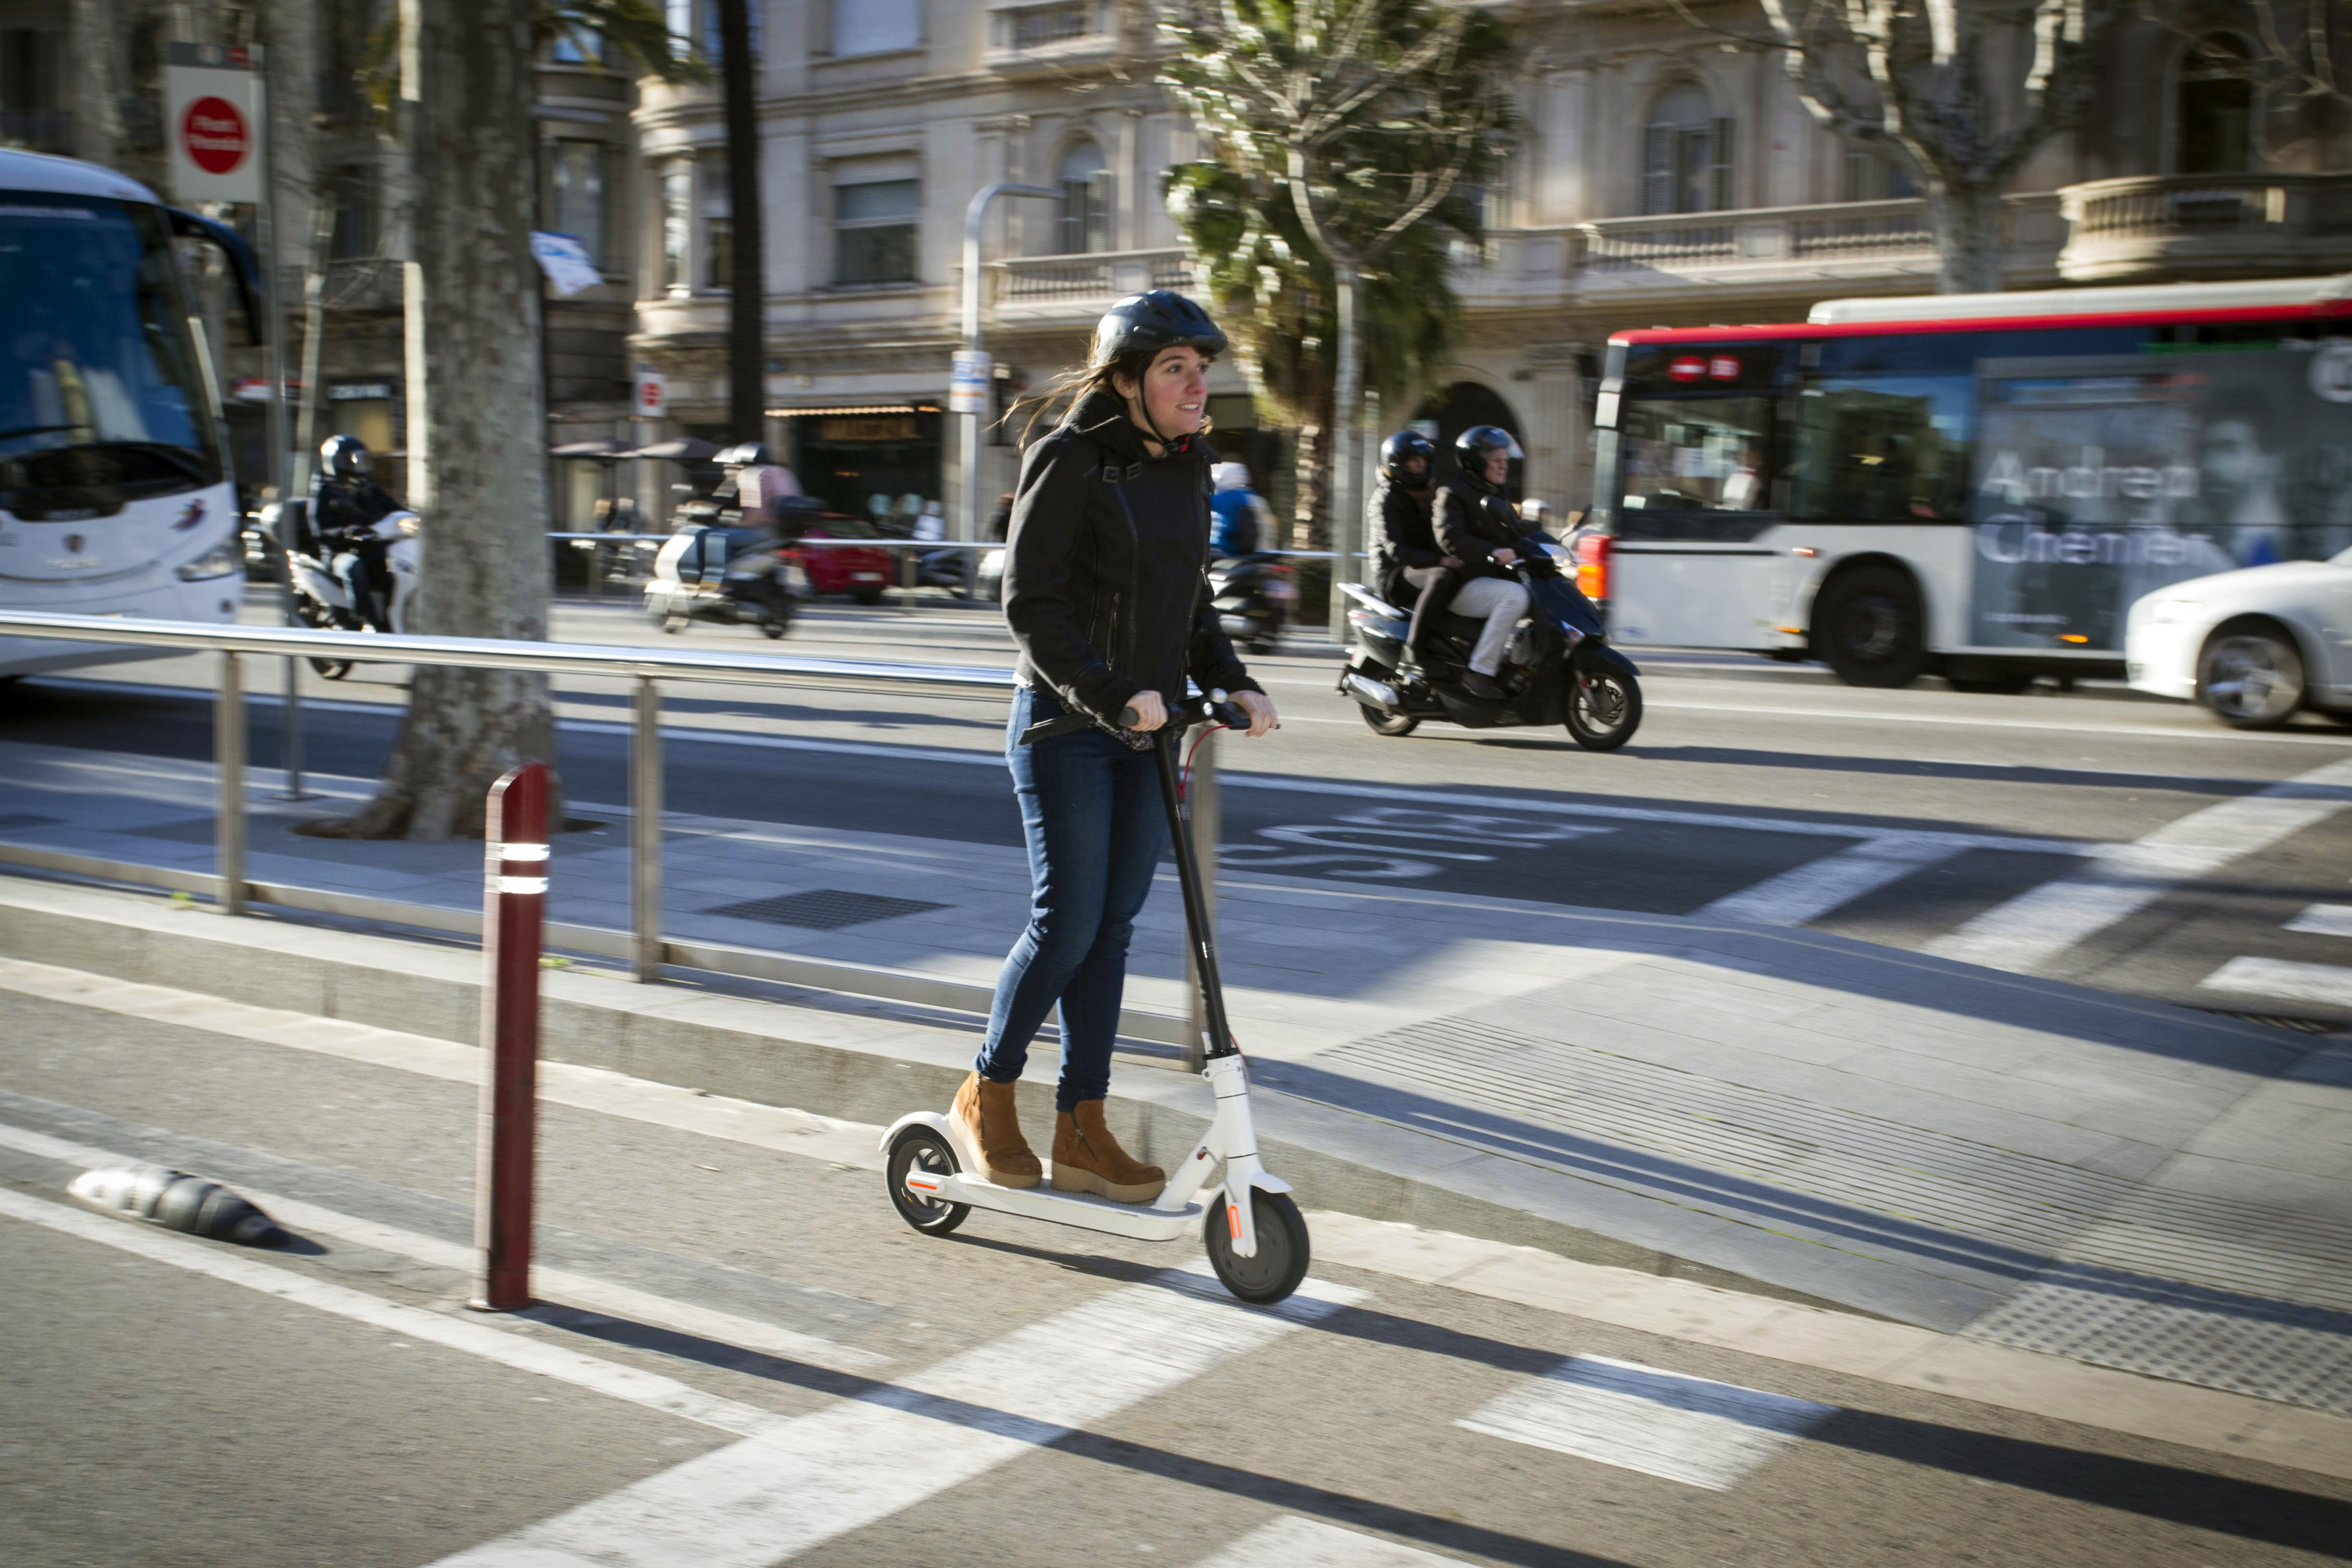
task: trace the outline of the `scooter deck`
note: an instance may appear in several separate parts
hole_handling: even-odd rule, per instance
[[[1007,1188],[968,1173],[910,1173],[907,1186],[940,1200],[1153,1241],[1180,1240],[1199,1233],[1206,1210],[1197,1200],[1180,1209],[1158,1209],[1146,1205],[1117,1203],[1093,1194],[1057,1191],[1044,1184],[1050,1180],[1050,1167],[1037,1188]]]

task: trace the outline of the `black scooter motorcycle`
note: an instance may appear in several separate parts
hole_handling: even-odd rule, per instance
[[[1506,695],[1496,702],[1464,692],[1461,683],[1484,622],[1440,612],[1425,629],[1417,658],[1405,651],[1412,617],[1360,584],[1343,585],[1358,605],[1347,612],[1353,641],[1338,689],[1356,702],[1373,733],[1391,737],[1408,736],[1425,720],[1444,720],[1472,728],[1563,725],[1579,746],[1592,751],[1612,751],[1629,742],[1642,721],[1643,703],[1636,665],[1608,643],[1599,612],[1561,571],[1549,551],[1528,547],[1511,570],[1530,594],[1530,619],[1517,631],[1497,681]]]

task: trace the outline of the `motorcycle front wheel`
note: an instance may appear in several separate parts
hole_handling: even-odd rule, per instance
[[[1638,729],[1643,715],[1643,701],[1638,682],[1620,672],[1603,667],[1582,669],[1571,667],[1563,722],[1572,739],[1582,748],[1598,752],[1612,751],[1625,745]]]

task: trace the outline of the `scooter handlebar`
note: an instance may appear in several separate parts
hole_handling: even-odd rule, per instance
[[[1169,716],[1180,729],[1195,724],[1213,723],[1239,729],[1248,729],[1251,722],[1248,715],[1222,689],[1216,689],[1179,705]],[[1126,706],[1121,709],[1115,721],[1119,728],[1132,730],[1141,717],[1133,706]]]

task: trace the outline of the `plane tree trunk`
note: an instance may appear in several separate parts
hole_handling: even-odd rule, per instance
[[[547,638],[549,602],[544,394],[541,360],[541,287],[527,236],[538,203],[532,121],[532,7],[524,0],[401,0],[405,133],[417,174],[414,260],[406,267],[411,503],[422,513],[420,586],[407,628],[418,633],[536,641]],[[408,712],[374,800],[343,827],[352,836],[430,840],[480,836],[486,791],[504,770],[524,761],[554,759],[554,729],[546,677],[516,672],[418,666]]]

